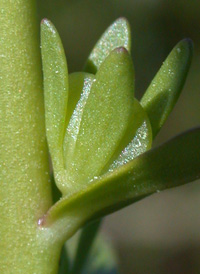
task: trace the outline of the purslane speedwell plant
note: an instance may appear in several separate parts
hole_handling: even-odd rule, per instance
[[[56,29],[49,20],[44,19],[41,24],[41,50],[43,74],[43,85],[35,4],[33,0],[0,0],[0,44],[1,71],[0,80],[1,97],[0,104],[1,121],[0,144],[1,149],[0,156],[0,223],[0,273],[72,273],[80,273],[85,261],[94,236],[101,221],[93,223],[84,228],[77,249],[77,254],[71,269],[63,267],[68,257],[64,247],[59,271],[60,254],[62,246],[74,233],[87,224],[158,191],[184,184],[200,178],[200,128],[190,130],[156,148],[151,149],[152,141],[156,136],[176,103],[184,83],[190,65],[192,53],[192,42],[188,39],[183,40],[177,44],[166,59],[139,103],[134,96],[134,72],[130,50],[130,29],[127,21],[123,18],[116,20],[104,33],[92,51],[84,67],[83,72],[76,72],[68,75],[67,64],[63,47]],[[51,157],[55,182],[50,180],[49,173],[47,143]],[[44,101],[43,98],[42,87],[44,87]]]

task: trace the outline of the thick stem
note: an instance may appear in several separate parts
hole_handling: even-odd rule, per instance
[[[56,245],[52,247],[53,243],[50,243],[43,235],[47,232],[38,230],[37,221],[48,209],[51,205],[51,193],[48,169],[48,158],[47,147],[45,138],[44,117],[42,86],[42,76],[40,60],[39,41],[39,34],[36,16],[35,1],[31,0],[0,0],[0,107],[0,239],[0,273],[55,273],[57,268],[60,246]]]

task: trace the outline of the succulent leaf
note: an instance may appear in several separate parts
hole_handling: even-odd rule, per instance
[[[115,154],[114,154],[110,163],[112,163],[109,167],[109,171],[113,171],[116,168],[127,163],[146,151],[151,148],[152,142],[152,134],[151,125],[150,123],[147,115],[139,103],[135,98],[132,110],[132,116],[129,122],[129,124],[122,140]]]
[[[153,136],[155,137],[158,132],[163,125],[174,106],[179,96],[185,81],[189,68],[191,62],[192,54],[193,49],[191,40],[185,39],[178,43],[171,52],[152,81],[150,85],[144,95],[141,101],[141,104],[147,113],[149,117],[152,126]]]
[[[110,52],[116,48],[120,47],[124,47],[125,48],[130,52],[131,46],[131,37],[130,28],[129,24],[125,18],[119,18],[110,26],[108,28],[104,33],[95,46],[89,56],[84,69],[87,72],[95,74],[98,70],[105,59],[110,53]]]
[[[62,162],[62,157],[61,153],[62,149],[62,144],[64,136],[66,120],[65,121],[67,107],[68,93],[68,72],[66,60],[64,50],[58,32],[50,21],[45,18],[41,23],[41,37],[42,59],[44,82],[45,115],[46,127],[46,132],[48,144],[53,162],[54,165],[58,160]]]
[[[91,89],[86,92],[88,97],[85,101],[86,94],[83,94],[83,103],[81,98],[72,116],[66,132],[64,144],[64,153],[65,165],[68,177],[67,182],[75,187],[79,185],[83,188],[83,185],[89,183],[94,176],[98,176],[104,167],[108,162],[112,156],[124,135],[129,124],[131,116],[134,99],[134,72],[131,58],[127,51],[123,48],[119,48],[112,51],[100,68],[92,85]]]
[[[95,77],[93,74],[91,74],[83,72],[76,72],[69,74],[69,87],[68,102],[66,118],[66,124],[68,125],[74,111],[76,107],[80,108],[80,104],[79,107],[77,106],[78,102],[83,104],[83,100],[86,103],[87,98],[91,88],[91,86]],[[81,102],[78,101],[81,99]],[[83,98],[84,96],[84,100]]]
[[[98,179],[85,190],[73,196],[69,199],[63,198],[51,208],[43,220],[43,225],[47,227],[50,226],[52,230],[62,233],[62,237],[67,238],[71,236],[75,233],[77,229],[89,220],[98,218],[110,213],[147,196],[158,191],[177,186],[196,180],[200,177],[200,127],[184,133],[156,148],[148,151],[137,157],[128,163],[118,168],[112,173],[107,174]],[[69,228],[66,232],[62,232],[65,225]]]
[[[94,79],[94,75],[82,72],[77,72],[79,73],[74,73],[69,75],[69,83],[68,102],[66,116],[66,125],[65,132],[69,132],[74,142],[79,133],[79,129],[82,117],[82,113],[88,98],[92,84]],[[54,167],[54,172],[56,184],[59,188],[63,195],[70,195],[76,191],[76,184],[69,184],[67,175],[69,170],[65,168],[65,164],[61,165],[56,171]],[[66,143],[68,141],[65,135],[61,148],[63,157],[67,157],[65,156],[70,154],[69,153],[72,148],[73,142],[67,148]],[[71,163],[71,158],[67,160]],[[71,118],[71,124],[68,123]],[[72,123],[73,127],[71,125]],[[74,109],[75,106],[75,111]]]

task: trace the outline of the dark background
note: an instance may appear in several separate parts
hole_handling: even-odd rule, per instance
[[[104,30],[118,17],[124,16],[129,20],[132,30],[132,53],[136,75],[136,97],[140,98],[167,55],[178,41],[188,36],[194,41],[194,56],[190,72],[180,99],[164,127],[155,141],[155,145],[163,142],[175,135],[200,123],[200,0],[190,0],[95,0],[38,0],[39,19],[46,17],[54,23],[60,34],[64,44],[70,72],[80,71],[90,51]],[[176,273],[200,273],[200,182],[195,182],[188,185],[156,194],[106,218],[103,229],[112,240],[118,253],[121,273],[153,274]]]

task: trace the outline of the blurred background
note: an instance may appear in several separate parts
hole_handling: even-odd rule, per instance
[[[183,131],[200,124],[200,0],[194,0],[97,0],[38,0],[39,14],[40,19],[46,17],[54,23],[62,38],[66,52],[70,72],[81,70],[88,55],[96,42],[107,27],[117,18],[123,16],[129,20],[132,30],[132,53],[136,76],[136,97],[140,98],[168,54],[178,41],[188,36],[194,41],[194,56],[190,72],[180,98],[174,110],[156,140],[154,146]],[[200,182],[196,181],[188,185],[158,193],[107,217],[104,221],[102,229],[112,241],[118,255],[120,273],[152,274],[179,273],[183,274],[200,273]]]

